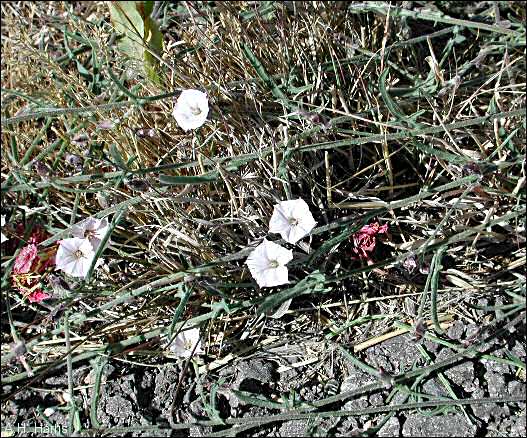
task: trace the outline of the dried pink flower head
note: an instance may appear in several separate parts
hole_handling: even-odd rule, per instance
[[[81,156],[74,154],[66,153],[65,156],[65,160],[68,165],[75,167],[76,170],[81,170],[84,160]]]
[[[157,133],[155,129],[151,128],[139,128],[141,129],[137,129],[135,133],[137,137],[141,138],[145,138],[150,137],[148,138],[153,138],[157,136]]]
[[[38,260],[38,252],[36,244],[31,243],[22,248],[22,249],[16,257],[13,269],[14,274],[24,274],[30,272],[33,266]]]
[[[73,144],[81,147],[87,145],[90,139],[90,137],[85,133],[79,133],[75,135],[71,141]]]
[[[371,260],[369,255],[374,249],[376,245],[376,235],[386,233],[388,228],[387,223],[381,226],[376,222],[375,222],[361,228],[361,230],[354,234],[353,239],[355,246],[353,252],[359,256],[355,258]]]
[[[29,294],[28,296],[28,300],[32,303],[38,303],[51,297],[50,295],[46,293],[39,289],[38,289]]]
[[[115,120],[104,120],[100,122],[97,126],[98,129],[101,130],[110,130],[114,129],[119,122],[119,120],[117,119]]]
[[[39,176],[46,177],[50,175],[50,169],[46,164],[39,160],[35,160],[37,161],[34,161],[33,166],[35,170]]]
[[[417,262],[415,256],[411,255],[405,259],[403,263],[403,267],[411,274],[412,273],[416,270],[417,266]]]

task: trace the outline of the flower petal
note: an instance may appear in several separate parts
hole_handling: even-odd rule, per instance
[[[80,223],[72,226],[71,231],[72,235],[77,238],[84,238],[85,233],[85,229],[82,223]]]
[[[269,287],[281,284],[287,283],[287,269],[284,265],[290,261],[293,257],[292,250],[289,250],[273,242],[264,239],[262,243],[255,248],[246,261],[248,267],[252,276],[260,287]],[[270,266],[272,261],[276,262],[279,266],[275,267]],[[275,271],[278,270],[278,275]]]
[[[91,237],[88,239],[91,245],[93,250],[96,251],[100,245],[102,240],[101,238],[97,237],[93,236],[95,237]]]
[[[34,243],[30,243],[21,249],[15,260],[13,268],[13,272],[16,274],[21,274],[30,272],[34,262],[38,259],[38,251],[37,247]]]
[[[184,342],[178,337],[170,344],[170,348],[169,346],[170,351],[179,356],[183,356],[185,354],[186,350],[184,344]]]
[[[285,266],[288,263],[293,259],[293,251],[280,247],[280,250],[277,251],[276,259],[281,266]]]
[[[282,285],[288,283],[288,271],[287,267],[283,266],[279,266],[279,267],[271,269],[266,270],[261,280],[262,284],[260,284],[260,287],[272,287]]]
[[[267,286],[266,282],[266,270],[262,270],[262,271],[255,272],[251,272],[252,276],[260,288],[261,287],[265,287]]]
[[[65,252],[69,253],[73,253],[78,250],[81,243],[82,242],[80,241],[85,239],[75,237],[73,238],[62,239],[59,243],[60,244],[59,249],[60,251],[61,247]]]
[[[253,250],[249,256],[246,261],[247,266],[248,266],[250,271],[253,276],[258,273],[268,268],[269,264],[269,259],[267,258],[267,254],[264,246],[261,244]]]
[[[262,245],[264,245],[267,261],[276,260],[279,264],[284,265],[292,259],[292,250],[289,250],[271,241],[264,239]]]
[[[106,218],[102,219],[97,219],[93,217],[88,217],[88,218],[73,226],[72,227],[72,232],[73,236],[82,239],[88,237],[94,251],[97,249],[101,241],[106,234],[108,229],[108,222]]]
[[[314,220],[310,220],[303,222],[299,222],[296,226],[292,226],[290,229],[286,240],[293,245],[304,237],[307,236],[314,227],[316,223]]]
[[[39,303],[42,301],[51,297],[50,295],[46,293],[39,289],[30,294],[29,296],[28,294],[28,299],[31,303],[35,303],[35,302]]]
[[[179,357],[188,358],[194,351],[194,354],[200,354],[204,352],[201,348],[199,329],[195,328],[179,333],[170,345],[169,349]]]
[[[298,200],[291,200],[281,201],[280,204],[279,204],[284,213],[288,218],[292,217],[296,217],[298,216],[294,213],[299,211],[298,210],[298,206],[300,205],[298,201],[300,201],[304,202],[304,201],[300,199]]]
[[[269,232],[272,233],[280,234],[288,229],[290,226],[287,215],[283,208],[279,205],[275,205],[274,210],[269,223]]]
[[[200,333],[199,329],[195,328],[194,328],[184,332],[186,340],[191,342],[194,344],[195,344],[199,341],[200,337]]]
[[[68,274],[75,277],[85,277],[93,260],[95,254],[91,244],[88,240],[75,237],[73,238],[65,239],[61,240],[56,256],[56,265],[58,269],[62,270]],[[75,253],[79,250],[83,255],[79,258]]]
[[[63,251],[62,252],[60,246],[58,252],[57,250],[56,259],[56,266],[57,268],[63,270],[68,268],[65,267],[76,261],[76,257],[71,253]]]
[[[173,116],[180,127],[185,131],[196,129],[203,125],[207,119],[209,110],[208,99],[206,94],[198,90],[189,89],[182,92],[177,100],[173,110]],[[198,109],[199,113],[193,113]]]
[[[89,263],[86,263],[85,259],[81,257],[77,262],[73,264],[73,268],[71,273],[69,274],[75,277],[77,277],[84,278],[86,275],[88,271],[91,264],[91,259]]]
[[[2,243],[10,239],[7,236],[0,232],[1,238],[0,243]],[[1,220],[0,225],[2,228],[5,224],[5,218],[4,216],[0,216]]]
[[[86,239],[82,239],[82,242],[80,242],[78,249],[83,253],[86,258],[90,258],[94,256],[94,252],[90,242]]]
[[[303,199],[282,201],[278,204],[274,206],[274,210],[269,225],[269,231],[272,233],[280,233],[283,239],[292,244],[294,244],[307,235],[313,229],[316,224],[307,204]]]

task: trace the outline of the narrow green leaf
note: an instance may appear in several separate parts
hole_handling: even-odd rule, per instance
[[[10,135],[10,139],[11,153],[10,157],[15,165],[19,163],[20,159],[19,155],[17,142],[15,137],[14,135]]]
[[[109,151],[112,158],[119,168],[123,170],[127,170],[127,167],[120,153],[115,144],[111,144]]]
[[[500,26],[480,22],[461,19],[449,17],[445,14],[438,12],[427,12],[419,10],[413,10],[398,6],[394,6],[386,2],[373,2],[372,1],[355,4],[350,3],[349,9],[350,13],[359,13],[367,11],[374,11],[382,14],[387,15],[389,10],[390,17],[410,17],[416,20],[421,20],[430,21],[436,24],[439,23],[451,24],[463,27],[484,30],[519,37],[523,36],[520,32]]]
[[[248,404],[255,406],[272,409],[281,409],[285,407],[282,404],[268,399],[262,395],[258,394],[254,394],[249,392],[237,390],[232,390],[235,396],[241,401]]]
[[[195,184],[205,184],[217,180],[218,176],[218,172],[212,172],[212,173],[200,176],[181,176],[159,175],[159,181],[161,184],[170,185]]]
[[[95,376],[95,382],[93,388],[93,393],[91,401],[90,412],[90,416],[91,426],[96,428],[101,427],[97,417],[97,413],[100,395],[103,371],[108,361],[108,357],[103,355],[95,357],[91,362]]]
[[[412,144],[414,144],[416,148],[428,155],[435,156],[444,160],[451,163],[461,164],[465,164],[474,161],[470,158],[457,155],[441,150],[434,148],[431,146],[416,142]]]
[[[217,407],[217,391],[225,381],[227,377],[222,377],[216,382],[212,384],[209,395],[209,403],[206,407],[207,414],[208,412],[211,420],[218,421],[224,424],[224,422]]]
[[[171,337],[173,336],[175,327],[184,311],[187,303],[193,291],[193,286],[189,287],[184,283],[180,284],[182,285],[177,285],[180,290],[180,302],[174,313],[170,327],[168,332],[168,336]]]
[[[343,356],[355,366],[360,369],[369,374],[380,380],[382,380],[380,376],[379,371],[375,368],[361,361],[351,354],[348,350],[343,347],[339,345],[338,347]]]
[[[288,108],[292,110],[296,110],[298,109],[296,105],[290,103],[287,97],[268,74],[263,66],[256,56],[249,47],[249,46],[243,43],[242,48],[247,58],[254,68],[256,72],[262,81],[270,88],[273,95],[279,100]]]
[[[318,270],[313,272],[299,282],[291,288],[281,291],[280,291],[265,298],[256,312],[261,313],[268,312],[277,307],[287,300],[291,299],[297,296],[308,294],[323,293],[328,292],[330,288],[324,288],[325,279],[325,275]]]
[[[386,68],[383,72],[379,78],[378,85],[380,94],[387,107],[394,117],[400,122],[404,122],[414,127],[418,127],[416,123],[407,116],[404,113],[396,102],[392,98],[388,92],[386,86],[386,80],[389,73],[389,68]]]

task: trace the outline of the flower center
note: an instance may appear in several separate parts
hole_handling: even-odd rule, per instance
[[[96,234],[95,231],[96,230],[87,229],[86,231],[85,229],[84,236],[86,238],[94,238]]]
[[[201,114],[201,109],[197,106],[192,106],[191,104],[190,109],[191,113],[196,116]]]
[[[288,220],[289,224],[293,226],[296,226],[298,224],[298,220],[296,218],[292,217],[291,216]]]
[[[84,255],[81,250],[76,250],[74,253],[75,258],[79,259],[83,257],[84,257]]]
[[[277,268],[279,265],[279,264],[277,260],[270,260],[269,263],[269,267],[273,269]]]

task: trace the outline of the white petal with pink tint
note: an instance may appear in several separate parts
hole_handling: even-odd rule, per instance
[[[89,240],[75,237],[67,239],[60,240],[55,260],[56,260],[56,267],[69,275],[82,278],[86,277],[95,255],[93,248]]]
[[[102,240],[106,234],[108,230],[108,222],[106,218],[100,220],[92,217],[90,217],[76,225],[72,226],[72,232],[73,236],[79,238],[84,239],[88,239],[90,242],[94,251],[96,251]]]
[[[201,347],[200,336],[199,329],[195,328],[180,332],[178,335],[170,345],[169,350],[175,354],[179,357],[186,358],[190,357],[192,354],[196,355],[201,354],[204,352]]]

